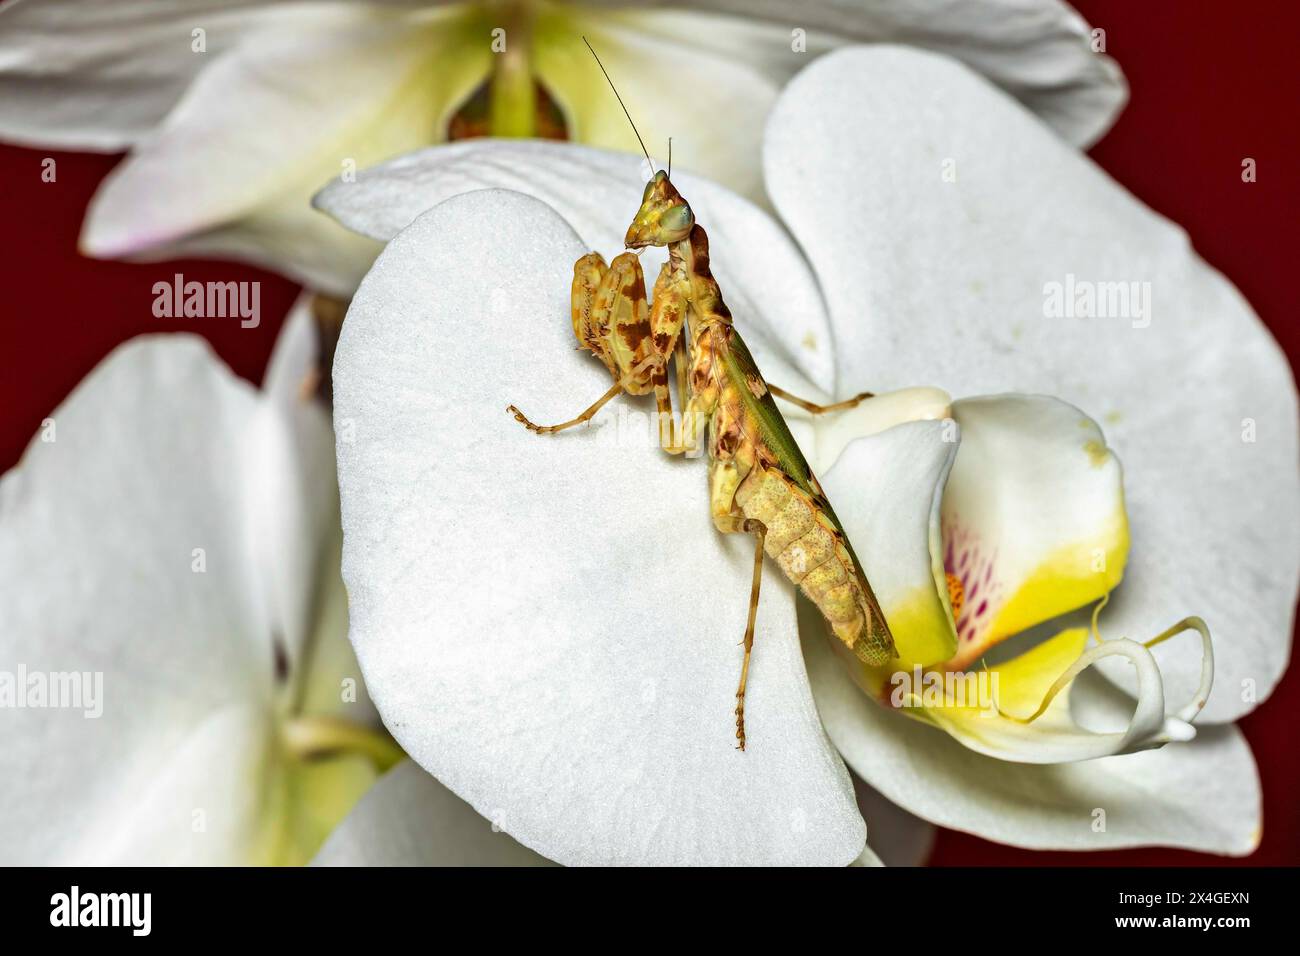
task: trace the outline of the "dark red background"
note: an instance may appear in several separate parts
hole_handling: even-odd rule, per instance
[[[1300,351],[1291,261],[1300,247],[1300,192],[1294,175],[1300,153],[1300,82],[1295,41],[1300,14],[1287,0],[1237,0],[1231,4],[1177,0],[1077,0],[1076,5],[1093,25],[1107,30],[1107,50],[1122,63],[1132,88],[1131,102],[1113,130],[1091,153],[1098,162],[1146,203],[1185,226],[1200,254],[1236,282],[1295,362]],[[0,278],[4,305],[0,336],[0,470],[13,466],[44,416],[115,346],[137,333],[199,330],[240,376],[259,381],[283,315],[297,293],[294,285],[256,268],[193,261],[139,265],[91,261],[77,255],[76,240],[85,208],[101,179],[120,158],[0,147],[4,242]],[[1300,864],[1300,764],[1293,744],[1300,721],[1300,679],[1294,666],[1269,701],[1241,723],[1260,766],[1265,796],[1265,823],[1262,847],[1246,864]],[[152,284],[176,271],[193,280],[262,280],[262,325],[246,331],[235,322],[163,321],[151,316]],[[941,831],[932,859],[934,864],[1203,864],[1224,862],[1216,857],[1176,850],[1150,849],[1098,853],[1036,853],[1002,847],[967,835]],[[58,159],[58,183],[42,183],[39,164],[46,155]],[[1240,164],[1247,155],[1258,160],[1258,182],[1242,184]]]

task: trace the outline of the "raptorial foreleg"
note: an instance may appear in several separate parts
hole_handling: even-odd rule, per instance
[[[682,343],[689,291],[689,284],[665,263],[656,282],[650,317],[651,339],[655,353],[662,358],[662,366],[655,369],[652,375],[652,383],[655,396],[660,448],[671,454],[678,454],[685,450],[673,418],[673,408],[668,376],[668,364],[675,359],[680,401],[685,407],[689,401],[686,386],[686,370],[682,364],[685,352]]]
[[[636,395],[648,392],[655,378],[666,375],[666,363],[657,356],[650,340],[649,309],[640,261],[630,253],[620,254],[608,267],[599,253],[591,253],[575,261],[571,298],[571,311],[574,334],[580,346],[593,352],[611,372],[616,381],[603,396],[573,419],[554,425],[537,425],[512,404],[506,409],[525,427],[538,434],[555,433],[590,420],[606,404],[623,391]]]

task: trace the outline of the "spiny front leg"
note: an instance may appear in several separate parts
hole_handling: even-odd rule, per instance
[[[690,350],[689,395],[682,417],[682,427],[677,440],[670,446],[663,446],[663,450],[670,454],[695,454],[702,450],[705,428],[719,406],[720,393],[714,370],[714,343],[708,333],[697,337]],[[721,501],[715,501],[714,515],[728,514],[731,506]],[[711,456],[715,450],[710,449]]]
[[[775,397],[785,400],[814,414],[820,414],[851,409],[866,400],[874,397],[874,393],[864,392],[844,401],[823,405],[812,402],[794,395],[783,389],[768,383],[767,388]]]
[[[653,370],[651,382],[655,393],[660,448],[670,454],[679,454],[686,450],[683,441],[679,439],[673,418],[672,401],[667,372],[670,361],[676,360],[679,389],[679,399],[685,407],[689,401],[686,386],[686,370],[682,363],[686,349],[681,346],[689,293],[689,282],[665,263],[656,282],[653,305],[650,314],[651,341],[655,354],[659,356],[662,364]]]
[[[606,285],[609,268],[602,256],[594,252],[580,258],[575,262],[571,293],[571,315],[574,334],[580,346],[589,350],[605,364],[613,377],[618,378],[620,373],[607,344],[609,320],[608,308],[597,308],[597,301]]]

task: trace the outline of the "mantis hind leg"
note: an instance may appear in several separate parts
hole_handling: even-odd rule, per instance
[[[746,745],[744,708],[748,674],[752,653],[761,585],[767,528],[762,522],[734,513],[736,489],[741,479],[735,464],[730,461],[714,461],[711,468],[710,481],[710,493],[714,524],[722,533],[746,533],[755,535],[755,548],[747,622],[742,642],[744,649],[740,678],[737,690],[735,711],[737,747],[744,752]]]
[[[812,402],[794,395],[783,389],[767,383],[768,390],[776,397],[782,399],[806,410],[813,414],[820,414],[851,409],[866,400],[874,397],[874,393],[864,392],[844,401],[823,405]]]
[[[736,695],[736,705],[735,709],[737,746],[741,751],[745,751],[746,741],[744,719],[744,705],[748,672],[751,658],[763,567],[766,527],[760,522],[750,519],[743,519],[741,531],[755,534],[755,550],[750,599],[746,628],[742,642],[744,647],[741,674]]]

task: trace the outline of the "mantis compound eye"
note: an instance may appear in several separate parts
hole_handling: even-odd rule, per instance
[[[665,229],[675,232],[685,232],[692,228],[694,220],[692,211],[688,204],[682,203],[674,206],[665,213],[662,220],[662,224]]]

